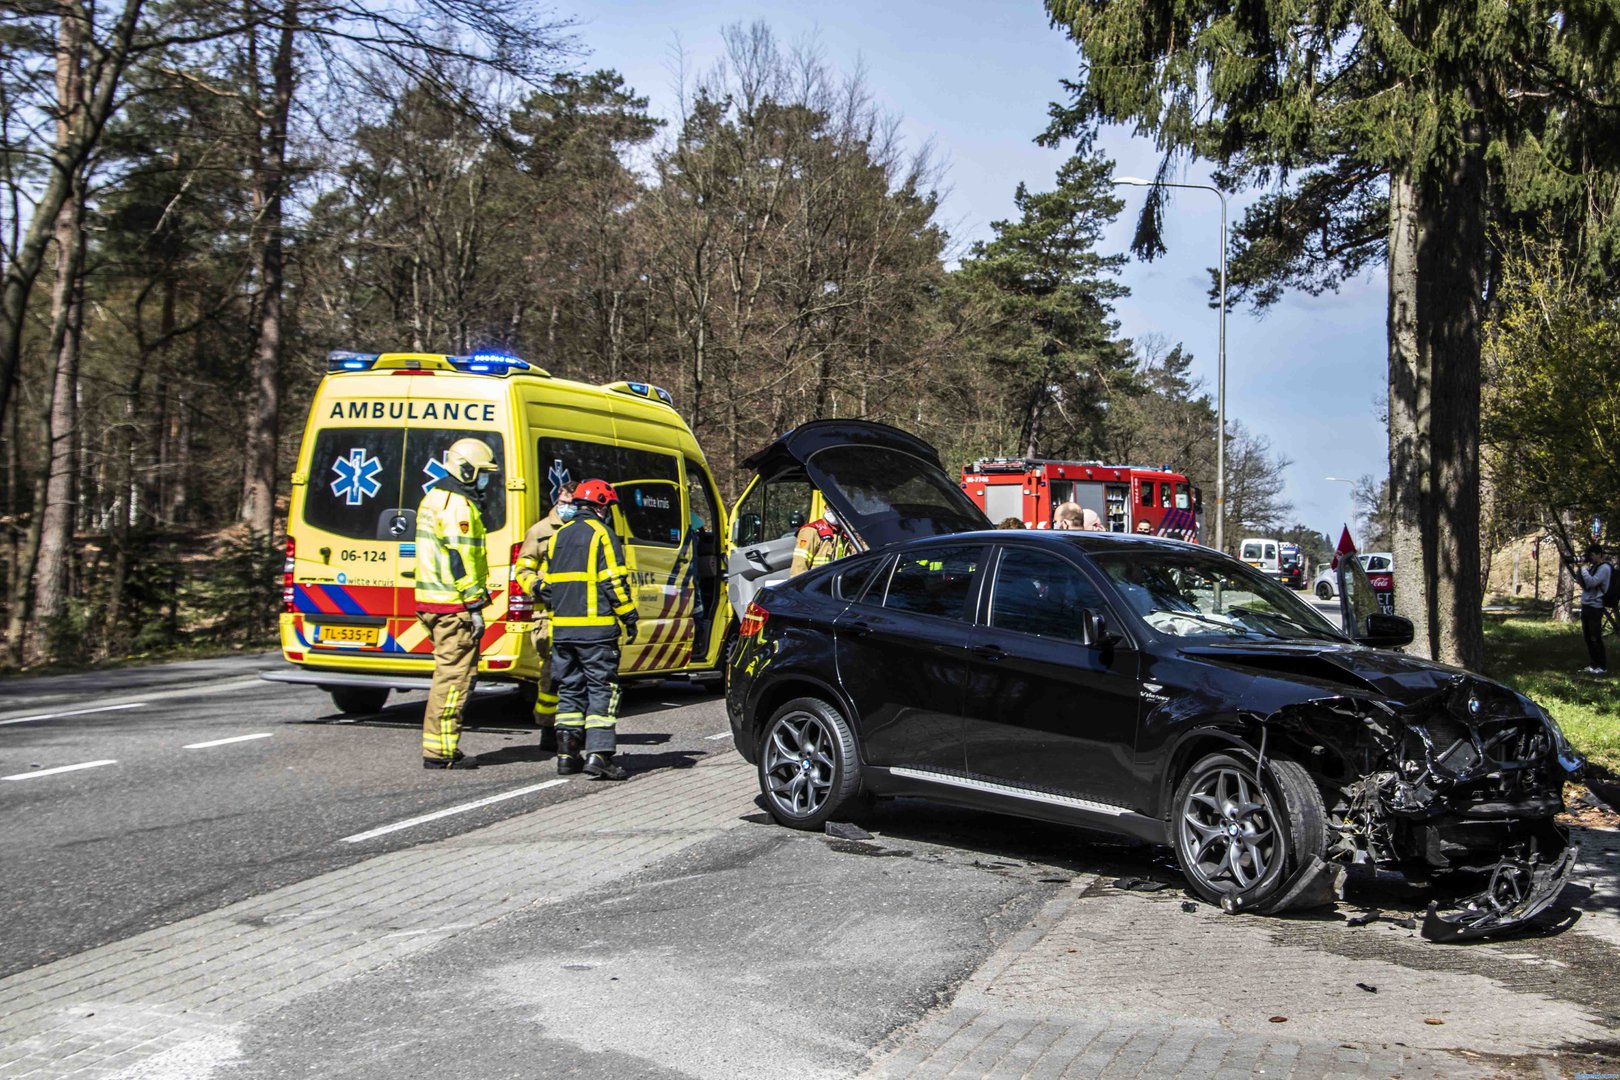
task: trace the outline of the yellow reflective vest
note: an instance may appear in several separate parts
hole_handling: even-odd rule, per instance
[[[628,574],[619,537],[590,511],[582,510],[551,537],[538,570],[544,582],[540,599],[551,611],[552,642],[595,642],[617,639],[619,620],[634,617],[636,608],[628,586]]]
[[[480,609],[490,602],[486,584],[489,575],[484,526],[479,509],[470,499],[458,492],[436,488],[424,497],[417,511],[415,598],[416,610],[420,612],[447,613]]]

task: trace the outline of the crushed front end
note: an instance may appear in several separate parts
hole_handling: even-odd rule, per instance
[[[1432,906],[1423,933],[1433,941],[1483,937],[1520,926],[1545,910],[1559,896],[1574,866],[1577,849],[1555,818],[1563,809],[1563,784],[1585,766],[1549,715],[1529,699],[1497,684],[1459,673],[1422,698],[1400,703],[1374,697],[1346,696],[1291,705],[1268,718],[1268,726],[1303,745],[1305,761],[1315,760],[1336,834],[1330,858],[1403,870],[1414,879],[1439,874],[1476,874],[1486,882],[1482,892],[1462,901],[1457,912],[1442,913]]]

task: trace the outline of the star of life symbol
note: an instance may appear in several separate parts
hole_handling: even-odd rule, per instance
[[[429,478],[422,486],[422,490],[426,492],[430,491],[443,481],[450,477],[449,471],[443,461],[437,458],[430,458],[423,467],[422,471]]]
[[[346,504],[352,506],[362,505],[364,500],[375,495],[380,491],[381,483],[378,477],[383,468],[376,457],[368,455],[364,448],[351,449],[346,457],[336,458],[331,467],[337,478],[331,482],[331,489],[334,495],[344,499]]]
[[[552,465],[548,471],[547,478],[550,483],[550,501],[555,504],[560,493],[561,488],[571,480],[571,473],[564,465],[562,459],[554,459]]]

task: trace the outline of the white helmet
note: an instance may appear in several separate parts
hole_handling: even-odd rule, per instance
[[[494,474],[499,468],[491,448],[482,440],[474,438],[463,438],[452,444],[445,454],[445,466],[452,477],[464,485],[473,486],[482,473]]]

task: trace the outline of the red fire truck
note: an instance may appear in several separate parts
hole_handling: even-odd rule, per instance
[[[964,467],[960,481],[964,490],[996,524],[1011,516],[1022,521],[1027,528],[1050,529],[1056,506],[1071,501],[1097,512],[1108,531],[1145,533],[1199,542],[1202,511],[1200,490],[1192,486],[1187,477],[1165,466],[1161,468],[1109,465],[1094,461],[1064,461],[1018,458],[984,458]]]

